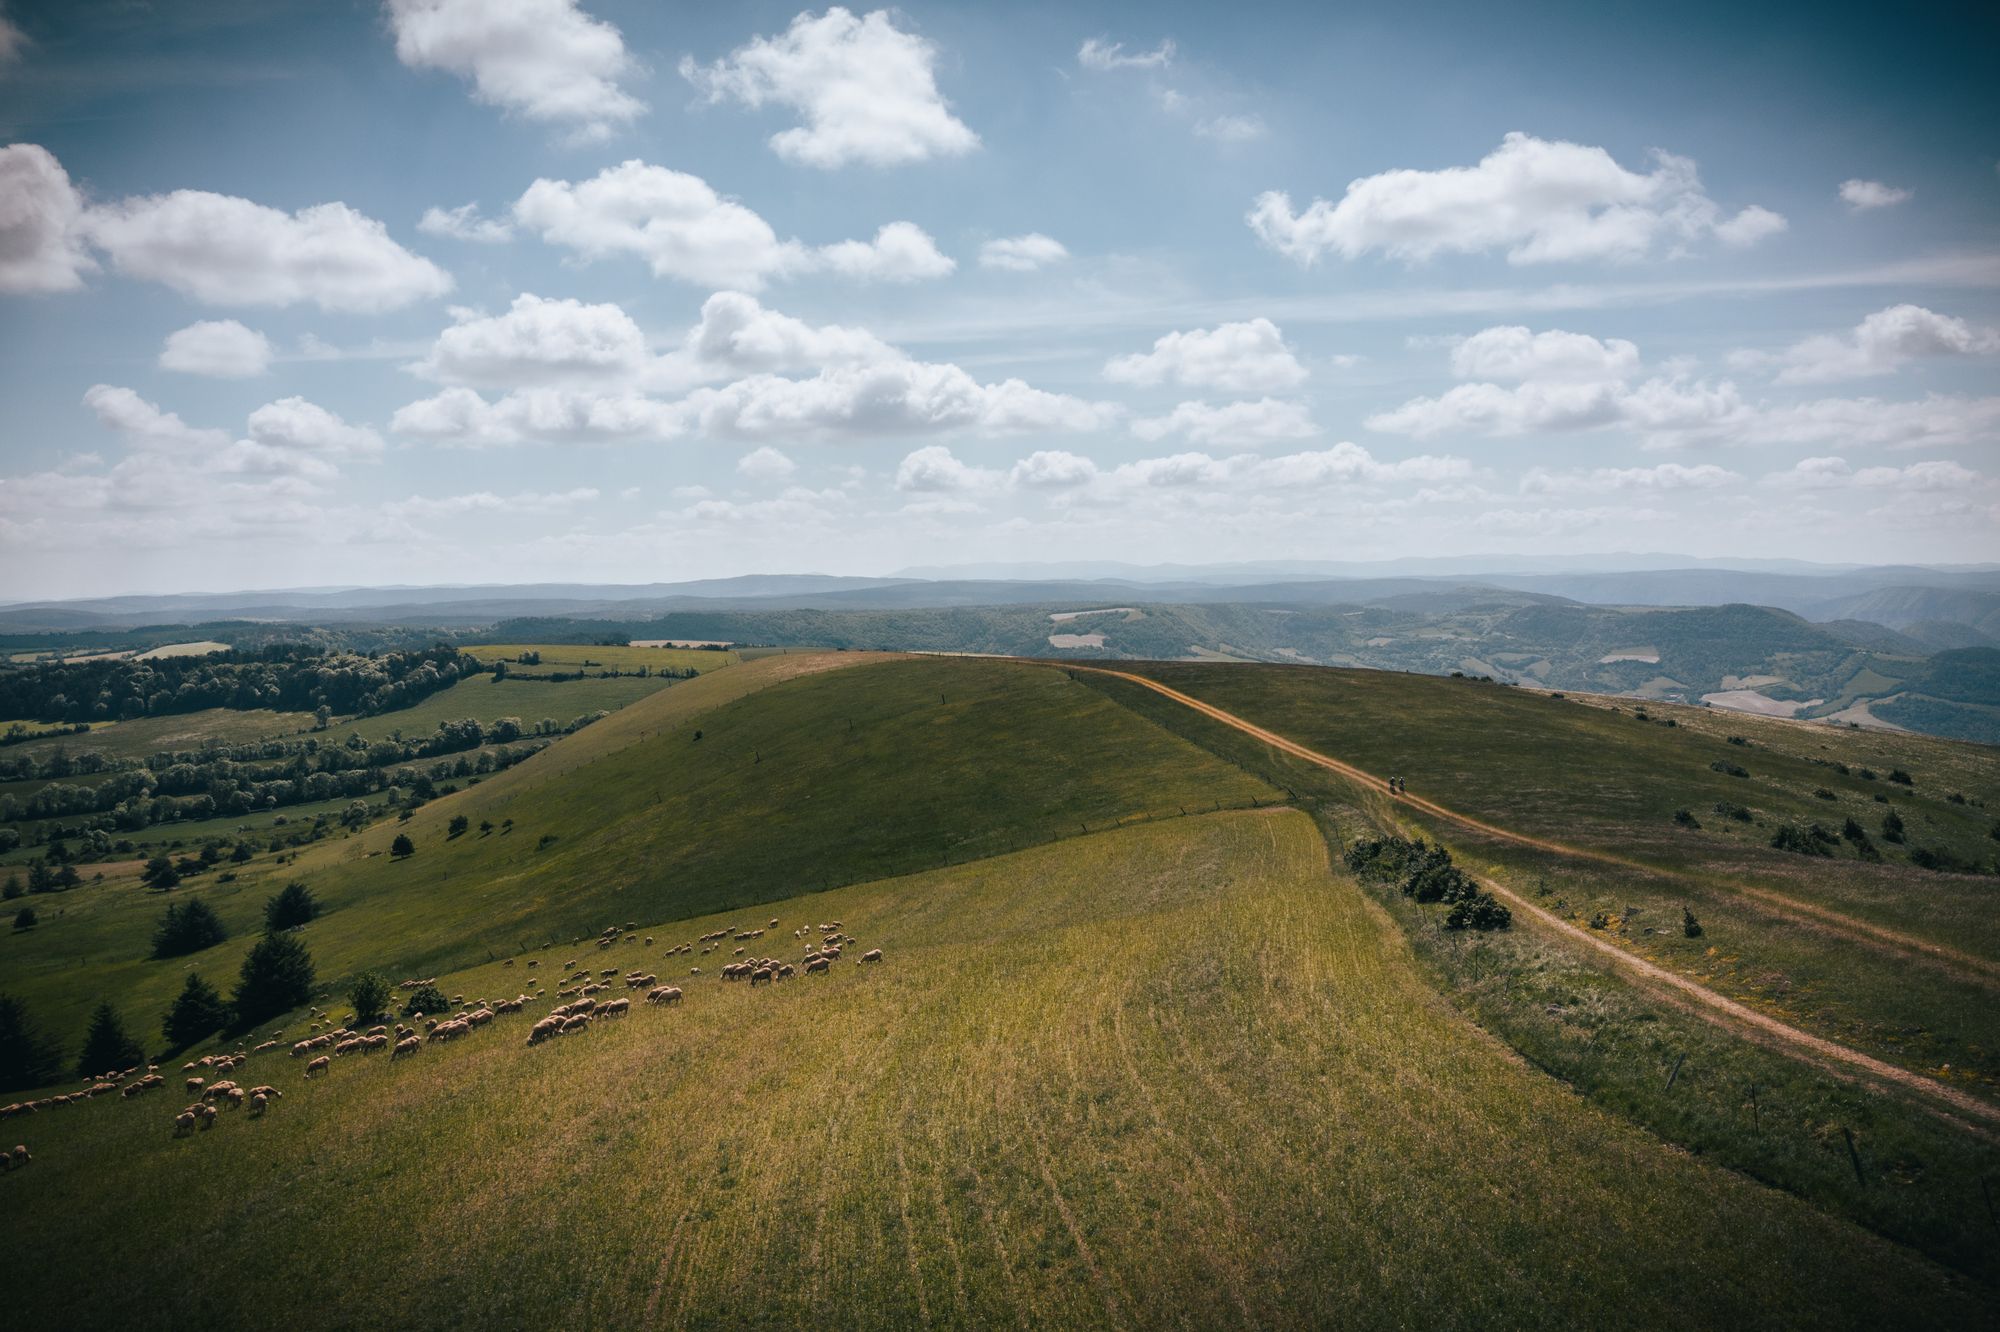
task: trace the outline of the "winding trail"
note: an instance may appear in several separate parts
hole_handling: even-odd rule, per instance
[[[1590,948],[1680,1004],[1763,1043],[1782,1047],[1839,1076],[1858,1075],[1905,1088],[1946,1104],[1974,1121],[2000,1127],[2000,1107],[1960,1090],[1778,1020],[1599,937],[1495,881],[1481,877],[1480,882],[1511,907],[1572,942]],[[1146,688],[1244,734],[1414,808],[1510,842],[1647,872],[1655,868],[1610,855],[1517,833],[1458,812],[1421,797],[1391,791],[1387,780],[1300,744],[1227,711],[1144,676],[1120,670],[1062,662],[1062,668],[1114,677]],[[1991,977],[2000,970],[1982,960],[1815,907],[1809,912],[1878,941],[1975,964],[1973,969]],[[1733,885],[1798,908],[1806,905],[1744,886]]]

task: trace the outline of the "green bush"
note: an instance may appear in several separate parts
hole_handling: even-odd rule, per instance
[[[1747,770],[1739,765],[1723,760],[1716,760],[1709,765],[1711,770],[1738,778],[1746,778],[1750,775]]]
[[[1825,856],[1830,856],[1834,847],[1839,843],[1832,833],[1816,823],[1804,828],[1789,824],[1780,826],[1769,844],[1777,849],[1798,854]]]
[[[1675,811],[1672,819],[1676,825],[1692,829],[1699,829],[1702,825],[1689,809],[1683,808]]]
[[[373,971],[357,977],[348,989],[348,996],[358,1023],[371,1023],[387,1013],[392,997],[391,986]]]
[[[166,959],[200,951],[223,941],[228,937],[226,928],[212,908],[204,900],[194,899],[181,903],[170,904],[163,914],[153,935],[151,956],[155,959]]]
[[[434,985],[427,984],[418,987],[412,992],[403,1009],[404,1016],[413,1016],[419,1013],[434,1016],[449,1012],[452,1006],[448,998]]]
[[[140,1064],[144,1059],[143,1051],[125,1030],[118,1012],[108,1003],[102,1003],[93,1012],[76,1069],[78,1078],[91,1078],[104,1073],[120,1071]]]
[[[301,881],[292,881],[265,903],[265,928],[267,933],[278,933],[305,925],[319,914],[319,905],[308,887]]]
[[[191,972],[179,994],[163,1016],[162,1031],[170,1050],[179,1051],[225,1028],[230,1021],[230,1009],[221,995],[198,974]]]
[[[238,1026],[245,1029],[304,1004],[309,997],[316,973],[307,949],[296,935],[287,933],[265,935],[244,959],[233,1001]]]

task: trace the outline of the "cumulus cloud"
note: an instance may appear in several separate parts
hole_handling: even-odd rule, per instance
[[[80,227],[85,205],[59,161],[46,149],[36,144],[12,144],[0,148],[0,293],[58,292],[77,289],[95,265],[84,244]]]
[[[1123,68],[1162,69],[1171,65],[1176,53],[1176,43],[1171,39],[1165,39],[1152,51],[1127,53],[1122,43],[1109,41],[1101,37],[1084,40],[1077,54],[1078,63],[1084,68],[1101,71],[1109,71]]]
[[[1000,484],[1006,474],[996,470],[974,466],[961,461],[946,446],[934,445],[918,449],[905,456],[896,472],[895,485],[898,490],[912,492],[943,493],[987,489]]]
[[[28,44],[28,39],[19,27],[6,17],[4,13],[0,13],[0,69],[19,61]]]
[[[1838,455],[1805,458],[1788,470],[1767,474],[1763,483],[1788,490],[1888,490],[1918,492],[1956,492],[1981,483],[1981,475],[1955,462],[1940,460],[1914,463],[1903,467],[1881,466],[1854,468]]]
[[[1251,142],[1264,138],[1269,131],[1260,116],[1240,114],[1223,114],[1196,120],[1192,130],[1197,136],[1217,143],[1232,144]]]
[[[245,437],[235,439],[225,430],[190,425],[126,387],[98,384],[87,390],[83,400],[101,424],[118,435],[134,455],[113,474],[129,477],[140,471],[170,479],[178,495],[201,476],[242,474],[317,481],[335,476],[339,461],[380,457],[384,442],[372,429],[347,423],[335,414],[297,396],[264,405],[249,415]]]
[[[902,353],[864,329],[835,325],[815,326],[762,305],[755,297],[739,292],[717,292],[704,301],[698,323],[686,335],[675,361],[680,377],[692,384],[749,372],[774,372],[902,359]]]
[[[288,213],[240,198],[191,189],[135,198],[90,209],[82,223],[86,236],[126,276],[156,281],[207,304],[281,306],[311,301],[324,310],[369,313],[393,309],[449,291],[452,279],[431,262],[404,249],[390,238],[383,224],[335,201]]]
[[[1271,320],[1260,317],[1246,322],[1226,323],[1212,330],[1173,331],[1156,340],[1151,351],[1115,357],[1104,366],[1104,377],[1114,382],[1150,385],[1170,380],[1185,386],[1239,393],[1261,393],[1297,387],[1308,375],[1284,341],[1281,330]]]
[[[486,317],[463,311],[459,322],[442,332],[426,357],[410,367],[416,374],[445,383],[478,386],[510,386],[629,378],[643,372],[649,357],[644,336],[636,323],[616,304],[587,304],[575,299],[544,299],[531,293],[518,296],[505,314]]]
[[[1869,314],[1846,335],[1823,335],[1806,339],[1775,355],[1756,352],[1737,353],[1731,361],[1745,368],[1777,365],[1777,383],[1808,383],[1891,374],[1912,360],[2000,354],[2000,330],[1974,326],[1962,319],[1940,314],[1907,302]]]
[[[1253,445],[1315,437],[1320,431],[1304,404],[1268,398],[1215,405],[1202,401],[1182,402],[1166,415],[1135,420],[1131,426],[1134,435],[1151,442],[1176,434],[1197,444],[1230,444]]]
[[[1101,474],[1093,459],[1064,450],[1039,450],[1016,462],[1008,475],[1013,485],[1033,490],[1062,490],[1090,484]]]
[[[1495,326],[1462,339],[1452,347],[1451,369],[1458,378],[1519,382],[1531,379],[1585,382],[1628,377],[1640,367],[1637,345],[1624,339],[1603,339],[1556,329],[1537,333],[1523,326]]]
[[[1028,233],[1017,237],[999,238],[986,242],[981,248],[979,263],[983,268],[1020,272],[1030,272],[1069,258],[1069,252],[1060,242],[1040,233]]]
[[[178,372],[217,378],[250,378],[266,373],[272,356],[272,348],[265,336],[235,320],[198,322],[169,334],[165,340],[158,362],[161,368]]]
[[[822,247],[815,253],[816,266],[848,278],[905,282],[942,277],[954,271],[956,262],[941,253],[931,237],[913,223],[901,221],[883,225],[872,241],[847,240]]]
[[[398,58],[407,67],[439,69],[472,81],[475,99],[533,121],[571,126],[583,138],[601,138],[647,109],[618,85],[636,69],[617,28],[585,13],[574,0],[386,0]]]
[[[514,228],[504,219],[491,219],[481,216],[477,203],[469,203],[449,210],[434,206],[426,210],[418,222],[418,230],[426,234],[464,241],[487,244],[502,243],[512,238]]]
[[[1704,191],[1692,160],[1656,150],[1651,171],[1628,171],[1601,148],[1513,133],[1476,165],[1431,171],[1400,169],[1353,180],[1338,204],[1317,198],[1301,213],[1281,191],[1259,195],[1246,221],[1264,244],[1305,266],[1330,251],[1350,260],[1374,251],[1412,263],[1444,254],[1502,251],[1513,264],[1592,261],[1629,262],[1712,237],[1733,245],[1749,244],[1784,228],[1783,217],[1755,206],[1728,217]]]
[[[437,497],[414,496],[384,504],[381,511],[391,517],[417,519],[499,514],[543,514],[565,511],[601,498],[597,488],[581,487],[565,491],[545,492],[525,491],[503,496],[488,490]]]
[[[1740,474],[1713,464],[1686,465],[1666,462],[1653,467],[1601,468],[1563,471],[1536,467],[1523,475],[1518,489],[1525,494],[1607,493],[1614,492],[1662,492],[1719,489],[1744,480]]]
[[[769,144],[786,161],[826,169],[857,163],[888,166],[962,155],[979,146],[978,136],[954,115],[935,83],[936,47],[924,38],[896,27],[893,14],[882,9],[861,17],[836,6],[819,17],[801,12],[784,34],[758,38],[707,67],[689,57],[682,60],[679,72],[713,104],[733,100],[755,110],[769,102],[795,111],[805,123],[772,135]]]
[[[394,413],[389,424],[392,432],[451,446],[479,448],[532,442],[597,442],[674,439],[686,432],[686,418],[678,404],[659,401],[632,390],[599,391],[554,387],[516,389],[491,402],[469,387],[451,387],[430,398],[407,404]]]
[[[1913,196],[1911,190],[1888,186],[1882,182],[1855,178],[1844,181],[1839,188],[1839,197],[1856,212],[1899,205]]]
[[[372,428],[347,424],[337,415],[301,397],[291,396],[263,406],[252,412],[247,422],[249,440],[265,448],[324,458],[359,459],[379,457],[384,451],[384,442]]]
[[[719,388],[695,390],[684,403],[692,421],[703,435],[726,437],[934,434],[961,430],[990,435],[1039,431],[1084,432],[1099,429],[1117,419],[1117,407],[1033,388],[1017,378],[984,385],[956,365],[900,360],[826,368],[810,378],[789,379],[773,375],[754,375]]]
[[[955,267],[921,228],[904,221],[882,226],[872,242],[848,241],[813,249],[794,239],[781,240],[760,214],[718,194],[700,177],[631,159],[580,183],[538,178],[513,206],[513,217],[520,226],[589,260],[627,253],[645,259],[655,275],[708,286],[760,291],[767,282],[820,269],[855,278],[909,281],[948,274]]]
[[[769,482],[786,480],[796,472],[796,463],[779,449],[769,446],[762,446],[745,454],[737,462],[737,472],[754,480]]]
[[[128,387],[97,384],[86,391],[83,401],[102,424],[135,445],[147,448],[192,450],[219,448],[228,442],[228,434],[222,430],[190,427],[175,413],[161,409]]]

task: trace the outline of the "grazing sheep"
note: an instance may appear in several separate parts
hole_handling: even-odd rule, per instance
[[[690,968],[690,976],[697,976],[702,974],[702,970],[699,966]]]
[[[539,1044],[550,1038],[561,1034],[563,1019],[551,1016],[539,1020],[532,1026],[527,1039],[527,1044],[531,1046]]]
[[[539,960],[530,960],[525,965],[531,969],[539,967]]]
[[[761,983],[771,983],[774,978],[774,971],[768,967],[758,967],[750,973],[749,980],[752,988]]]
[[[255,1047],[252,1053],[261,1053],[274,1048],[278,1045],[278,1041],[274,1040],[266,1040]]]
[[[205,1132],[213,1128],[219,1113],[214,1106],[204,1103],[198,1103],[189,1109],[197,1116],[201,1130]]]
[[[309,1079],[317,1073],[323,1073],[330,1068],[331,1056],[321,1055],[310,1061],[306,1067],[304,1076]]]
[[[782,964],[776,971],[776,979],[780,980],[789,979],[796,975],[796,968],[790,964]]]
[[[767,928],[772,929],[778,928],[780,923],[779,920],[774,918],[769,923]]]
[[[603,1018],[622,1017],[628,1013],[630,1002],[629,998],[620,998],[606,1002],[596,1010],[596,1015]]]
[[[807,961],[804,969],[806,974],[823,973],[830,968],[830,960],[822,956]]]
[[[261,1096],[267,1099],[282,1099],[282,1092],[275,1087],[267,1085],[261,1085],[249,1089],[249,1095],[253,1097]]]
[[[494,1006],[497,1013],[506,1013],[517,1012],[521,1010],[525,1001],[525,997],[518,997],[510,1000],[502,1000]]]
[[[659,1004],[679,1003],[682,999],[682,992],[679,987],[668,985],[661,985],[648,992],[646,998],[648,1003]]]
[[[175,1117],[174,1123],[175,1127],[173,1137],[180,1138],[192,1135],[197,1125],[197,1117],[190,1111],[184,1110]]]
[[[560,1030],[560,1034],[567,1035],[582,1031],[590,1024],[592,1014],[588,1013],[578,1013],[563,1019]]]
[[[267,1098],[262,1095],[255,1095],[250,1098],[250,1118],[260,1118],[265,1112],[269,1103]]]
[[[421,1039],[413,1034],[404,1037],[397,1041],[392,1051],[392,1060],[417,1053],[421,1047]]]
[[[187,1078],[185,1084],[187,1092],[194,1093],[199,1093],[205,1084],[206,1079],[197,1076]]]
[[[865,963],[880,962],[883,957],[882,951],[879,947],[868,951],[863,954],[861,961]]]

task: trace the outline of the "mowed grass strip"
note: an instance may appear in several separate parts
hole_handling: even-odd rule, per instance
[[[309,1085],[281,1055],[253,1059],[246,1080],[279,1082],[287,1094],[262,1122],[232,1112],[210,1133],[172,1140],[173,1093],[135,1104],[104,1100],[31,1120],[36,1164],[13,1179],[0,1231],[11,1265],[10,1309],[28,1324],[61,1315],[87,1287],[94,1319],[138,1328],[238,1321],[295,1326],[1281,1326],[1990,1326],[1991,1294],[1955,1285],[1903,1249],[1673,1149],[1581,1101],[1457,1019],[1418,979],[1407,947],[1377,906],[1328,868],[1326,847],[1305,815],[1269,810],[1170,820],[756,909],[755,924],[841,922],[888,960],[763,989],[684,977],[687,999],[530,1050],[521,1016],[405,1062],[351,1056]],[[591,963],[665,968],[661,947],[753,916],[742,911],[586,956]],[[445,978],[468,994],[520,983],[520,966]]]
[[[90,1008],[107,997],[149,1038],[189,969],[219,983],[233,977],[261,922],[262,901],[291,878],[307,881],[326,909],[305,936],[327,987],[368,969],[396,978],[448,969],[631,920],[666,920],[989,855],[1127,821],[1277,801],[1282,794],[1046,667],[832,654],[765,658],[680,683],[556,743],[529,761],[420,809],[412,819],[310,847],[284,867],[253,862],[233,885],[199,887],[237,937],[200,954],[162,962],[144,961],[163,899],[129,886],[95,885],[64,896],[92,925],[56,916],[23,937],[0,939],[0,985],[66,1038],[76,1037]],[[406,860],[389,855],[394,838],[407,834],[418,850]],[[449,821],[463,815],[470,830],[452,837]]]

